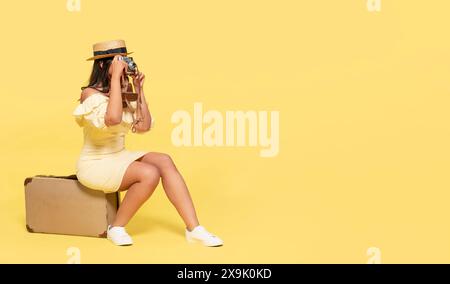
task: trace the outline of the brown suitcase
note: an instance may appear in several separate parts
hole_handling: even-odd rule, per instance
[[[114,220],[117,210],[120,204],[120,196],[118,192],[105,194],[104,192],[87,188],[80,183],[75,174],[66,176],[42,175],[36,175],[32,177],[27,177],[24,182],[25,192],[26,218],[26,227],[29,232],[62,234],[71,235],[102,237],[106,237],[107,226]]]

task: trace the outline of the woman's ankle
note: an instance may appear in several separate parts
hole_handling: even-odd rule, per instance
[[[193,225],[189,225],[185,228],[190,232],[198,226],[201,224],[198,223]]]

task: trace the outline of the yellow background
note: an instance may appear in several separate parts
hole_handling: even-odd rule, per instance
[[[65,263],[67,247],[79,247],[82,263],[110,262],[183,263],[366,263],[370,257],[365,253],[370,246],[380,248],[382,263],[450,262],[449,124],[448,111],[450,100],[450,38],[448,34],[450,2],[443,0],[423,1],[383,0],[381,13],[368,12],[365,0],[341,1],[324,0],[296,1],[153,1],[81,0],[81,12],[66,11],[66,0],[2,1],[0,5],[0,80],[3,105],[0,124],[2,131],[1,147],[0,262]],[[76,159],[82,144],[82,130],[76,124],[71,114],[92,66],[86,60],[95,41],[124,38],[139,67],[146,75],[146,96],[156,123],[155,129],[143,136],[128,135],[127,149],[165,152],[171,154],[188,183],[202,224],[225,240],[222,248],[190,247],[184,240],[182,222],[160,187],[128,226],[136,245],[120,249],[104,239],[27,233],[25,229],[23,179],[38,174],[66,175],[74,173]],[[179,109],[193,113],[193,102],[202,102],[205,111],[210,110],[276,110],[280,112],[280,153],[274,158],[260,158],[258,147],[174,147],[169,136],[175,125],[170,122],[171,114]]]

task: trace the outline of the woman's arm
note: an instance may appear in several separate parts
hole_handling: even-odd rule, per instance
[[[147,100],[146,102],[144,91],[145,90],[141,89],[140,90],[138,94],[141,98],[141,112],[143,120],[142,122],[137,123],[135,127],[137,132],[146,132],[150,130],[152,117],[148,107]]]
[[[144,84],[145,76],[143,73],[140,73],[134,78],[133,82],[136,91],[141,100],[141,113],[143,121],[139,122],[135,125],[136,131],[142,133],[142,132],[146,132],[150,130],[151,126],[152,117],[145,97],[143,85]]]
[[[108,126],[116,125],[121,123],[122,119],[123,108],[122,101],[121,78],[122,74],[127,67],[127,64],[123,61],[118,60],[118,56],[116,55],[113,60],[111,64],[110,71],[111,76],[109,100],[105,117],[105,124]]]

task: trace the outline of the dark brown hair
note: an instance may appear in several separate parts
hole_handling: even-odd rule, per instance
[[[109,68],[112,62],[113,57],[106,57],[108,58],[97,59],[94,61],[91,74],[90,76],[88,85],[81,87],[81,91],[87,88],[92,88],[104,93],[108,93],[110,88]],[[80,101],[80,99],[77,100]]]

